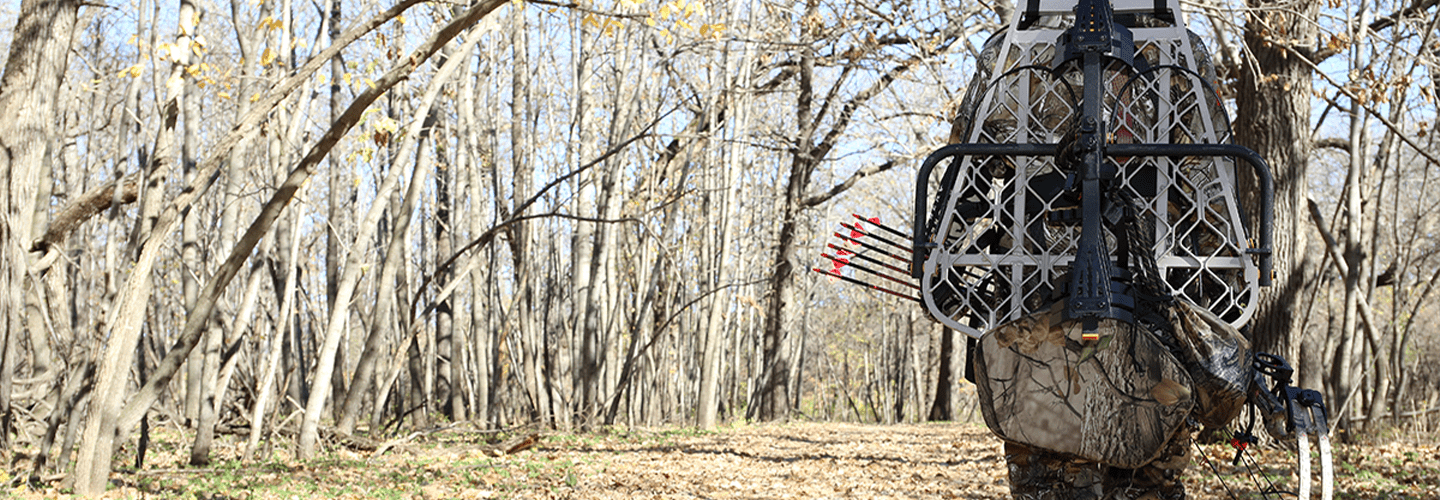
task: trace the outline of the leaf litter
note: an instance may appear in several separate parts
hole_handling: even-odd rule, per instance
[[[202,500],[339,498],[346,499],[388,498],[421,500],[513,498],[520,499],[1009,499],[1002,442],[977,423],[873,424],[794,422],[785,424],[738,424],[715,430],[609,428],[587,433],[552,433],[534,440],[533,434],[517,434],[504,441],[491,432],[457,429],[430,434],[380,453],[335,448],[316,460],[298,461],[280,448],[258,462],[242,463],[238,459],[243,438],[217,441],[212,467],[184,467],[190,446],[183,432],[159,432],[145,469],[117,471],[105,498],[194,498]],[[1336,498],[1440,499],[1440,447],[1434,437],[1415,436],[1374,444],[1336,444]],[[1185,480],[1190,499],[1260,498],[1260,487],[1294,490],[1295,453],[1283,449],[1252,449],[1253,466],[1231,466],[1235,451],[1226,443],[1195,445]],[[21,498],[54,498],[65,493],[54,480],[40,483],[12,482],[0,494]]]

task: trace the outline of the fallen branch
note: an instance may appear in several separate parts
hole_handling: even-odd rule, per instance
[[[481,448],[483,454],[493,456],[513,455],[530,448],[539,443],[542,436],[539,432],[518,435],[495,445]],[[396,447],[410,442],[416,439],[452,429],[462,424],[458,422],[447,426],[423,431],[415,431],[405,436],[387,441],[375,448],[371,458],[375,458]]]

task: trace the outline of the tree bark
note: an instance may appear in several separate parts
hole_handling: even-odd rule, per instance
[[[949,421],[954,419],[951,397],[954,381],[954,376],[952,370],[952,360],[954,359],[955,345],[954,330],[942,326],[938,360],[938,373],[936,380],[933,402],[927,418],[930,421]]]
[[[1368,266],[1363,248],[1367,245],[1362,233],[1365,216],[1362,212],[1363,184],[1368,152],[1364,139],[1368,119],[1359,102],[1352,102],[1350,112],[1350,152],[1345,187],[1344,261],[1347,267],[1344,284],[1345,288],[1341,336],[1336,354],[1332,383],[1337,397],[1331,399],[1339,410],[1335,427],[1343,432],[1342,439],[1348,439],[1353,429],[1354,417],[1365,409],[1359,406],[1352,407],[1351,388],[1359,383],[1353,373],[1357,348],[1358,326],[1365,285],[1362,281],[1367,273]],[[1366,23],[1369,10],[1359,13],[1361,30]],[[1357,46],[1358,64],[1363,67],[1363,55]],[[1372,379],[1380,374],[1371,374]]]
[[[447,297],[437,304],[435,312],[436,379],[434,396],[441,412],[451,423],[464,420],[465,409],[457,385],[461,373],[456,339],[457,329],[455,328],[452,301]],[[436,176],[436,210],[434,223],[435,255],[444,257],[453,254],[453,191],[456,179],[454,169],[447,165],[448,159],[438,162]],[[444,288],[456,277],[452,268],[440,269],[437,286]],[[463,60],[468,58],[468,52],[453,56]]]
[[[1310,153],[1311,65],[1301,57],[1309,48],[1286,46],[1293,40],[1315,40],[1314,19],[1320,4],[1312,2],[1295,3],[1282,0],[1249,0],[1244,37],[1246,49],[1253,58],[1254,64],[1242,64],[1236,102],[1238,108],[1234,125],[1236,141],[1258,152],[1270,165],[1275,181],[1273,240],[1274,284],[1262,293],[1249,330],[1256,350],[1278,354],[1292,360],[1299,358],[1298,342],[1292,342],[1292,336],[1302,318],[1293,309],[1304,295],[1305,279],[1311,267],[1303,218]],[[1239,188],[1246,206],[1259,207],[1258,181],[1248,169],[1239,169]]]
[[[0,261],[6,262],[0,277],[0,318],[4,333],[0,339],[0,449],[11,450],[10,436],[14,423],[12,396],[20,337],[26,331],[24,285],[30,258],[22,249],[30,248],[40,165],[54,134],[60,89],[68,63],[72,35],[81,2],[70,0],[23,0],[21,4],[0,85],[0,116],[7,117],[0,127],[0,208],[5,223],[0,225]]]

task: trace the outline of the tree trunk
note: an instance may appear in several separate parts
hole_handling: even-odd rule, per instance
[[[12,395],[20,336],[25,333],[24,304],[24,284],[29,257],[22,249],[30,248],[40,165],[53,135],[60,89],[68,63],[72,35],[81,3],[71,0],[25,0],[21,3],[0,86],[0,116],[8,117],[0,127],[0,208],[9,224],[0,224],[0,261],[6,262],[0,278],[0,323],[5,328],[0,344],[0,449],[11,450],[10,435],[13,428]]]
[[[470,201],[466,218],[469,235],[477,235],[485,231],[484,194],[485,176],[481,169],[493,168],[495,160],[483,151],[481,133],[482,128],[475,113],[479,88],[477,82],[484,74],[471,74],[462,78],[457,112],[459,116],[459,134],[461,143],[460,164],[465,166],[462,171],[466,177],[466,192]],[[470,286],[468,331],[464,337],[470,343],[457,339],[458,350],[465,350],[474,364],[467,386],[473,390],[470,415],[483,429],[490,420],[490,369],[493,361],[489,358],[489,317],[485,291],[484,268],[480,265],[471,265],[468,275]],[[484,261],[483,255],[477,252],[470,255],[469,260]]]
[[[1294,361],[1299,355],[1299,342],[1292,342],[1292,334],[1303,319],[1293,309],[1304,295],[1305,279],[1311,267],[1303,214],[1307,190],[1307,175],[1310,153],[1311,66],[1295,50],[1305,48],[1283,46],[1293,40],[1314,40],[1314,17],[1320,4],[1312,2],[1295,3],[1282,0],[1249,0],[1244,39],[1255,64],[1242,64],[1236,100],[1235,140],[1260,154],[1270,165],[1275,181],[1273,240],[1274,284],[1262,293],[1249,330],[1256,350],[1278,354]],[[1239,168],[1239,189],[1247,206],[1258,207],[1258,181],[1248,169]],[[1279,33],[1288,33],[1281,38],[1274,38]]]
[[[934,399],[927,420],[932,421],[947,421],[954,420],[951,398],[954,382],[954,377],[952,369],[952,360],[954,360],[955,344],[954,331],[946,326],[942,328],[938,359],[938,373],[936,380]]]
[[[299,440],[299,456],[307,458],[313,455],[318,434],[319,418],[324,406],[335,364],[335,354],[338,350],[348,308],[338,307],[331,310],[318,363],[314,387],[307,402]],[[500,0],[491,0],[472,7],[438,31],[417,50],[425,56],[411,59],[422,61],[467,27],[473,24],[500,4]],[[369,241],[390,197],[398,182],[398,174],[403,168],[403,163],[392,168],[377,191],[375,199],[358,228],[357,242]],[[443,85],[466,58],[456,57],[449,60],[437,71],[423,97],[415,116],[426,116]],[[352,252],[344,267],[336,304],[348,304],[360,277],[360,252]],[[400,213],[409,214],[426,174],[424,162],[416,161],[405,203],[411,207],[402,207]],[[410,125],[397,157],[403,161],[415,153],[416,141],[426,120],[416,120]],[[383,284],[384,277],[392,274],[400,264],[387,256],[378,293],[382,295],[394,294],[394,290]],[[396,231],[392,233],[391,249],[404,242],[404,228],[398,223]],[[349,398],[363,397],[364,390],[355,385],[359,376],[357,367],[357,377],[353,378]],[[393,69],[395,80],[390,85],[399,82],[399,67]],[[399,218],[407,225],[409,219],[408,215]],[[471,47],[480,37],[476,37],[466,45]],[[347,109],[347,116],[361,100]]]
[[[732,275],[727,272],[732,266],[731,249],[735,225],[731,221],[731,208],[739,197],[735,179],[737,171],[734,152],[725,152],[724,157],[724,176],[719,190],[721,194],[713,210],[720,233],[715,247],[714,288],[716,292],[711,300],[700,352],[700,384],[697,405],[697,425],[703,429],[713,428],[718,423],[724,342],[726,311],[730,308],[729,292],[724,289]]]
[[[346,321],[347,328],[349,324],[348,304],[336,304],[340,275],[340,266],[344,259],[342,243],[343,232],[347,232],[352,218],[348,211],[356,202],[356,187],[352,177],[359,174],[342,167],[346,162],[328,161],[329,177],[327,199],[327,213],[325,274],[327,311],[333,311],[337,306],[347,308]],[[343,58],[337,56],[330,59],[330,91],[329,98],[330,122],[336,122],[344,109],[341,88],[345,73]],[[338,402],[347,399],[348,389],[345,384],[344,369],[347,365],[350,350],[347,343],[342,343],[335,363],[343,369],[333,372],[331,383],[333,399]],[[342,19],[342,1],[331,0],[326,21],[330,46],[335,45],[340,36]],[[340,420],[342,407],[337,403],[333,408],[333,419]],[[341,157],[344,152],[335,152],[331,158]],[[347,337],[350,330],[346,328]]]
[[[804,198],[811,173],[822,158],[817,158],[813,138],[818,120],[813,117],[815,50],[809,43],[800,48],[795,121],[798,128],[785,187],[781,195],[779,214],[780,227],[766,292],[765,320],[762,335],[762,369],[757,391],[753,395],[747,417],[768,421],[789,419],[788,398],[790,353],[786,351],[787,341],[789,305],[793,300],[793,277],[797,255],[796,242],[802,208],[799,201]],[[816,18],[819,0],[806,0],[805,20]],[[806,23],[804,39],[818,39],[819,23]]]
[[[155,152],[142,174],[146,178],[140,197],[141,203],[140,214],[130,240],[130,248],[140,248],[117,306],[112,309],[107,320],[109,340],[100,367],[96,395],[82,440],[76,470],[76,491],[80,494],[90,496],[102,494],[108,481],[110,460],[119,426],[128,380],[127,372],[134,361],[135,347],[140,338],[142,316],[146,309],[153,285],[151,273],[161,246],[149,244],[155,231],[166,233],[173,229],[173,223],[159,224],[160,209],[164,194],[163,182],[175,153],[175,128],[185,81],[183,77],[191,51],[177,51],[171,54],[170,76],[166,79],[165,100],[161,106],[161,122],[155,141]],[[194,5],[188,0],[181,0],[180,7],[182,14],[178,16],[177,46],[190,47],[197,19]]]
[[[458,388],[461,372],[458,346],[451,299],[447,297],[441,300],[436,306],[435,339],[437,365],[436,372],[435,398],[441,412],[452,422],[464,420],[465,407]],[[434,225],[435,253],[439,259],[448,258],[453,252],[453,204],[452,197],[456,176],[453,168],[449,167],[446,161],[438,162],[436,176],[436,209]],[[440,275],[436,280],[436,286],[443,288],[456,278],[452,268],[437,270]],[[450,55],[462,59],[468,59],[468,53]]]
[[[514,267],[517,304],[512,312],[519,339],[521,370],[525,390],[530,402],[530,418],[534,421],[548,424],[551,420],[549,400],[542,371],[543,359],[543,335],[538,324],[542,312],[538,307],[535,282],[538,269],[533,251],[533,223],[521,223],[512,225],[508,234]],[[512,213],[506,215],[519,215],[512,212],[531,189],[534,167],[531,163],[533,143],[530,137],[532,122],[530,73],[534,70],[529,63],[528,24],[523,4],[516,4],[512,11],[510,40],[513,57],[511,100],[511,125]]]
[[[219,392],[220,352],[223,346],[223,331],[213,326],[207,329],[204,348],[199,356],[192,354],[188,363],[196,363],[200,368],[198,392],[193,395],[197,407],[196,435],[188,462],[196,466],[208,465],[211,444],[213,440],[218,408],[223,402],[215,397]],[[193,77],[187,70],[180,100],[182,104],[181,118],[184,128],[181,156],[182,169],[185,185],[195,183],[196,151],[200,145],[198,135],[200,116],[199,103],[200,97]],[[182,241],[181,254],[185,270],[182,281],[186,311],[193,309],[198,299],[200,285],[197,278],[207,274],[201,262],[198,237],[200,213],[196,210],[187,211],[182,220]],[[180,15],[198,18],[202,13],[182,2]],[[192,396],[187,392],[187,411]],[[194,376],[196,371],[192,366],[189,375]]]

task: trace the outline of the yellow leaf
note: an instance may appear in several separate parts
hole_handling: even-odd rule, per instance
[[[645,22],[645,24],[649,26],[654,27],[656,26],[656,22],[653,13],[652,15],[646,18],[644,22]]]
[[[250,102],[255,103],[253,102],[257,102],[261,98],[261,94],[257,92],[250,97]]]
[[[583,25],[590,26],[595,28],[599,28],[600,24],[597,18],[594,14],[588,14],[583,18],[582,23]]]
[[[278,58],[278,54],[270,48],[268,47],[263,51],[260,63],[263,66],[267,66],[274,62]]]
[[[677,20],[677,25],[682,28],[687,29],[685,30],[695,31],[695,28],[684,20]]]
[[[402,15],[398,15],[396,19],[398,23],[402,25],[406,23],[406,18]]]
[[[398,122],[391,118],[383,116],[377,119],[374,125],[375,129],[386,132],[394,132],[398,130]]]
[[[668,19],[670,16],[672,10],[673,2],[663,5],[655,15],[663,19]]]
[[[142,74],[143,68],[142,63],[137,63],[117,73],[117,77],[124,77],[128,76],[133,78],[137,78]]]
[[[352,79],[352,74],[347,72],[342,75],[343,82],[347,85],[351,83]]]
[[[230,99],[230,94],[222,91],[217,93],[217,97],[218,97],[223,100],[227,100]]]
[[[375,82],[369,78],[366,78],[362,81],[368,86],[372,89],[376,88]]]

